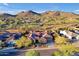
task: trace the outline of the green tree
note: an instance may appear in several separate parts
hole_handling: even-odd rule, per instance
[[[54,51],[56,52],[52,53],[52,56],[60,56],[58,55],[62,56],[60,55],[65,56],[70,56],[75,54],[73,53],[79,52],[79,48],[76,48],[74,45],[70,44],[65,44],[67,45],[62,44],[61,46],[57,46],[57,47],[59,51]],[[61,52],[60,53],[60,51],[61,51]]]
[[[4,24],[5,22],[1,20],[0,19],[0,24]]]
[[[62,56],[64,54],[62,52],[58,51],[54,51],[52,54],[52,56]]]
[[[16,40],[16,44],[18,48],[22,47],[23,46],[28,48],[32,43],[32,41],[26,37],[24,36],[23,36],[18,40]]]
[[[64,37],[62,37],[57,34],[55,34],[55,43],[58,44],[64,44],[68,43],[68,39]]]
[[[30,50],[26,52],[25,55],[26,56],[40,56],[40,53],[38,51],[34,50]]]
[[[77,53],[77,50],[75,46],[71,44],[66,44],[68,45],[61,45],[61,47],[59,47],[59,50],[62,51],[63,55],[64,56],[68,56],[73,55],[76,51]]]
[[[0,49],[4,48],[5,46],[4,41],[3,43],[0,39]]]

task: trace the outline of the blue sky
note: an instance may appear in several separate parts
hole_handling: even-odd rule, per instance
[[[0,3],[0,13],[4,13],[4,12],[12,14],[15,14],[21,11],[25,11],[32,10],[36,12],[40,12],[39,13],[41,12],[50,11],[60,11],[69,12],[73,12],[79,14],[79,4],[77,3]]]

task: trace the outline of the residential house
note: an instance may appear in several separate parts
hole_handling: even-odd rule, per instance
[[[71,31],[64,30],[60,30],[60,32],[59,33],[63,35],[71,41],[75,41],[76,39],[75,35],[76,37],[76,35],[77,34]]]

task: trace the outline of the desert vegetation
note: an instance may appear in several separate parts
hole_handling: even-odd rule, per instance
[[[8,47],[13,47],[17,49],[21,49],[23,48],[27,49],[36,48],[49,48],[49,46],[50,46],[54,47],[51,45],[54,45],[58,50],[59,51],[55,51],[50,55],[55,56],[65,56],[72,55],[77,52],[79,52],[79,48],[78,48],[73,44],[79,41],[79,36],[78,38],[79,32],[79,15],[72,13],[57,11],[49,11],[42,13],[37,13],[33,11],[29,11],[25,12],[23,11],[15,15],[12,15],[4,13],[0,15],[0,38],[1,36],[0,41],[0,49],[2,49]],[[24,54],[27,56],[39,56],[40,54],[36,51],[29,51]]]

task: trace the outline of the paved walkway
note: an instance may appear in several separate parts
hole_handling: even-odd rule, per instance
[[[55,47],[47,47],[45,48],[38,48],[28,49],[25,51],[34,50],[43,50],[54,49],[58,49]]]
[[[53,51],[57,50],[57,48],[53,46],[51,47],[43,48],[39,48],[27,49],[14,49],[13,47],[11,48],[12,47],[0,50],[0,52],[6,53],[15,52],[19,54],[15,56],[24,56],[25,52],[29,51],[30,50],[37,50],[40,54],[42,56],[47,56],[51,55]],[[8,55],[9,55],[9,54],[8,53]],[[14,53],[14,55],[15,55],[15,54]]]
[[[39,52],[41,56],[51,56],[52,53],[58,49],[54,47],[50,48],[37,48],[25,50],[24,49],[22,54],[19,55],[24,56],[24,53],[30,50],[35,50]]]

